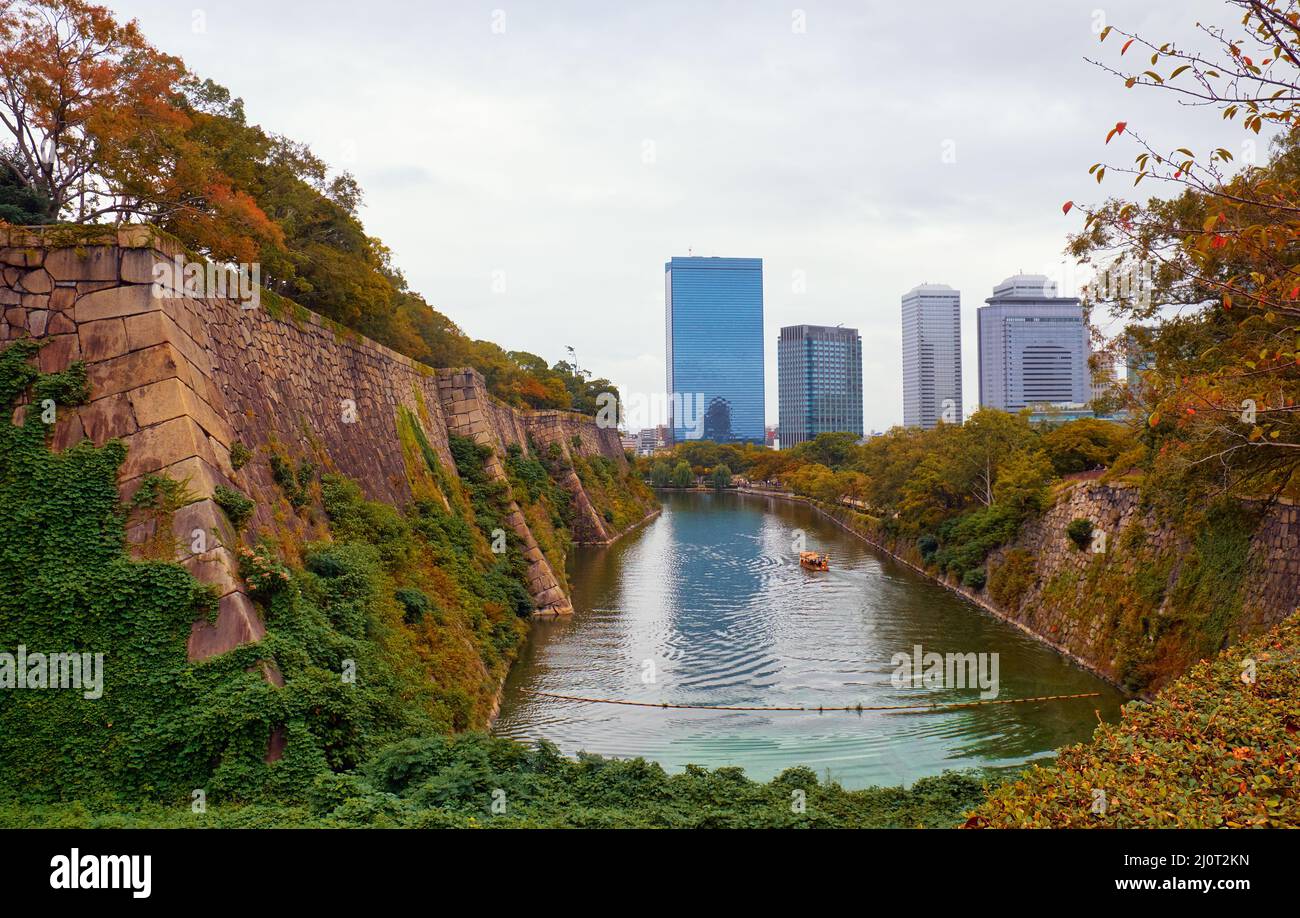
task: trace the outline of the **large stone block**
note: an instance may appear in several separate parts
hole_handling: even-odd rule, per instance
[[[92,247],[59,249],[49,252],[45,260],[45,268],[55,280],[88,281],[106,281],[117,280],[118,276],[117,249],[109,246],[96,246]]]
[[[29,293],[48,294],[54,289],[54,282],[49,273],[43,267],[26,272],[22,277],[20,283],[23,290]]]
[[[205,551],[222,547],[231,553],[230,561],[234,561],[234,552],[239,548],[240,540],[224,511],[209,497],[180,507],[173,515],[173,532],[176,539],[182,544],[184,557],[192,554],[196,530],[202,531],[206,540]],[[185,482],[191,494],[203,496],[205,486],[202,481],[197,483],[192,473],[176,479]],[[238,568],[235,563],[230,569],[237,574]],[[214,488],[207,488],[208,495]]]
[[[39,267],[44,259],[44,250],[37,248],[19,248],[5,247],[0,249],[0,264],[18,267]]]
[[[188,656],[191,661],[203,660],[223,653],[243,644],[257,642],[265,635],[265,628],[251,600],[241,592],[232,592],[221,598],[216,624],[212,624],[205,618],[194,623],[188,645]]]
[[[197,458],[215,467],[216,462],[206,436],[197,423],[189,417],[178,417],[150,427],[143,428],[124,439],[129,450],[120,472],[121,479],[125,480],[148,474],[190,458]]]
[[[88,363],[92,363],[124,355],[128,350],[128,340],[124,322],[120,317],[82,323],[78,328],[82,358]]]
[[[175,348],[165,342],[142,350],[136,351],[89,366],[88,375],[93,397],[102,397],[124,391],[164,379],[176,377],[187,383],[190,379],[189,365]]]
[[[141,426],[145,427],[181,416],[192,417],[204,430],[228,446],[234,441],[234,430],[202,399],[187,385],[177,379],[167,379],[131,390],[130,396],[136,419]]]
[[[52,373],[64,370],[73,362],[81,358],[78,336],[73,334],[50,336],[45,346],[41,348],[37,359],[40,370],[44,373]]]
[[[120,274],[121,280],[126,283],[143,284],[150,284],[154,282],[154,266],[165,261],[160,255],[151,249],[130,249],[122,252]]]
[[[61,311],[67,310],[71,308],[77,296],[77,292],[75,287],[57,287],[50,293],[49,308]]]
[[[207,460],[194,456],[142,475],[129,478],[119,477],[119,494],[124,501],[129,501],[139,488],[147,474],[163,475],[179,482],[184,482],[190,494],[199,497],[212,495],[219,484],[230,487],[232,483],[227,479]],[[184,507],[176,512],[176,519],[187,509]],[[233,540],[222,544],[234,544]]]
[[[233,553],[224,547],[219,547],[200,554],[191,554],[180,563],[198,580],[216,588],[218,595],[223,596],[245,589],[238,575],[238,565]],[[191,535],[187,533],[182,538],[182,544],[188,546]]]
[[[131,435],[138,429],[127,394],[120,393],[104,398],[100,398],[81,408],[79,412],[85,433],[98,446],[102,446],[107,440]]]
[[[130,285],[128,286],[115,286],[82,295],[74,304],[74,318],[79,323],[108,318],[115,318],[160,310],[163,302],[154,296],[150,285]]]

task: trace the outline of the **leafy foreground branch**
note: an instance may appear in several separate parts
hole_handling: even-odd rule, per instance
[[[1300,827],[1300,616],[1293,616],[1272,631],[1197,665],[1149,704],[1135,703],[1123,707],[1121,723],[1100,725],[1091,742],[1064,748],[1052,765],[1031,767],[1020,779],[996,789],[966,824],[971,827]]]

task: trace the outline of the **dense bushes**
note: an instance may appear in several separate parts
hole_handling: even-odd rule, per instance
[[[30,825],[93,826],[134,825],[195,826],[532,827],[791,828],[798,827],[951,827],[984,798],[983,782],[976,775],[953,773],[921,779],[912,786],[849,791],[819,779],[810,768],[792,768],[766,784],[749,780],[736,768],[705,769],[691,766],[683,773],[669,775],[660,766],[640,759],[616,760],[582,754],[576,761],[562,757],[547,743],[534,747],[472,733],[454,737],[424,736],[395,743],[380,751],[370,762],[345,774],[322,774],[302,803],[290,808],[218,805],[199,815],[185,809],[144,808],[139,814],[79,806],[13,807],[0,803],[0,826]]]
[[[1293,616],[1281,626],[1211,660],[1201,662],[1149,704],[1131,704],[1122,709],[1121,723],[1100,725],[1091,742],[1061,749],[1054,764],[1032,767],[1017,780],[995,790],[970,821],[973,826],[1014,827],[1216,827],[1261,826],[1300,827],[1300,633],[1300,617]],[[1103,812],[1096,805],[1098,789],[1105,794]]]
[[[941,573],[947,573],[960,578],[970,571],[981,566],[986,556],[995,548],[1012,541],[1018,531],[1021,520],[1020,514],[1010,507],[993,505],[947,520],[938,527],[937,536],[939,547],[932,555],[930,560]]]
[[[623,469],[614,461],[598,455],[586,457],[574,454],[573,467],[589,499],[605,521],[617,531],[622,531],[642,520],[656,506],[655,497],[632,468]]]
[[[1092,540],[1094,528],[1092,521],[1085,518],[1075,518],[1066,526],[1066,535],[1078,550],[1087,549]]]

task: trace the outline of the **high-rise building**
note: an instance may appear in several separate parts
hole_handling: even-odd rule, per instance
[[[1101,361],[1096,370],[1091,372],[1091,378],[1090,401],[1109,400],[1114,394],[1115,388],[1119,382],[1113,360],[1106,358]]]
[[[861,337],[854,328],[800,325],[782,328],[778,340],[779,440],[782,450],[812,439],[821,433],[851,432],[861,439],[863,428],[863,394]]]
[[[1010,411],[1037,405],[1083,405],[1089,401],[1091,392],[1088,332],[1078,298],[1058,297],[1056,284],[1045,276],[1019,274],[1002,281],[978,311],[980,405]]]
[[[666,359],[669,424],[674,442],[699,438],[722,442],[764,442],[764,385],[762,260],[757,258],[675,257],[665,264]]]
[[[960,314],[960,293],[947,284],[921,284],[902,296],[903,388],[905,426],[932,429],[940,419],[950,424],[962,421],[962,380]]]

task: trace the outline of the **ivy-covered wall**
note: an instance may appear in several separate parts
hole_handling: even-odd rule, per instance
[[[38,804],[62,800],[178,804],[198,789],[218,800],[304,799],[319,777],[353,768],[394,740],[483,728],[495,710],[500,685],[524,637],[529,614],[569,612],[564,567],[573,542],[611,538],[655,511],[654,496],[629,469],[615,433],[578,414],[513,410],[492,400],[477,372],[426,368],[268,295],[259,308],[155,287],[152,266],[183,254],[166,236],[138,227],[123,231],[2,230],[0,266],[0,652],[104,653],[104,697],[93,701],[68,691],[0,692],[0,798]],[[599,468],[599,491],[589,497],[577,469]]]
[[[139,517],[127,530],[138,556],[166,556],[169,545],[189,571],[219,592],[217,615],[196,623],[188,652],[199,659],[263,637],[264,625],[239,574],[239,550],[269,539],[288,562],[300,564],[303,545],[329,536],[318,480],[322,474],[340,474],[356,482],[365,498],[402,509],[425,499],[449,507],[448,476],[457,476],[450,438],[462,435],[492,450],[483,460],[488,477],[510,488],[502,462],[511,446],[528,456],[559,443],[562,459],[552,467],[572,509],[561,528],[575,541],[607,541],[652,510],[653,500],[628,472],[616,431],[601,429],[588,417],[557,411],[521,411],[494,401],[476,371],[433,370],[264,291],[257,305],[186,288],[181,266],[203,265],[166,236],[145,226],[122,230],[0,229],[0,340],[31,339],[44,344],[37,359],[42,370],[57,371],[79,360],[87,366],[89,401],[60,415],[53,438],[57,450],[87,438],[97,445],[119,438],[128,448],[118,479],[124,500],[157,475],[186,484],[187,498],[167,513]],[[537,612],[570,612],[564,586],[562,543],[541,514],[528,514],[509,492],[499,519]],[[592,500],[572,466],[591,458],[610,465],[620,485]]]

